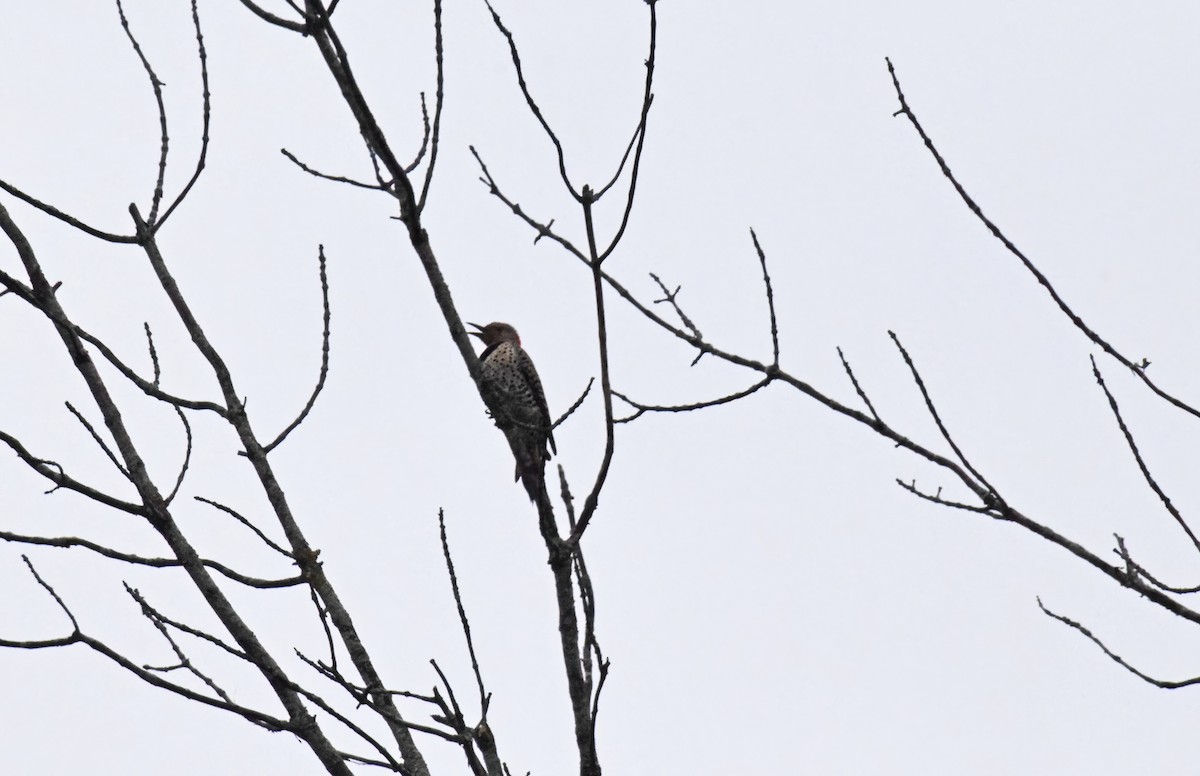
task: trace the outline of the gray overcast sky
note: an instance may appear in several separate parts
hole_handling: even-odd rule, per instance
[[[756,228],[773,270],[785,367],[845,402],[855,403],[834,349],[843,347],[885,418],[909,435],[942,449],[886,330],[902,335],[957,438],[975,462],[1023,511],[1108,557],[1114,531],[1170,582],[1196,584],[1196,555],[1142,482],[1090,373],[1088,342],[958,200],[897,108],[883,57],[892,57],[913,107],[973,196],[1097,329],[1185,399],[1200,396],[1195,358],[1200,104],[1200,6],[1193,2],[663,2],[654,104],[635,217],[608,269],[647,300],[658,296],[646,273],[683,286],[685,308],[714,343],[759,359],[771,354],[760,274],[747,228]],[[1158,691],[1121,670],[1082,637],[1039,613],[1034,598],[1082,622],[1146,671],[1166,679],[1200,674],[1198,634],[1025,531],[914,501],[893,479],[954,489],[943,475],[793,392],[774,387],[742,402],[690,416],[650,416],[619,430],[614,470],[586,549],[597,587],[601,640],[614,665],[599,717],[601,755],[610,774],[1195,774],[1198,704],[1192,690]],[[568,774],[574,758],[544,551],[502,438],[490,424],[441,323],[424,277],[385,197],[308,178],[278,153],[283,146],[322,170],[368,179],[371,172],[348,113],[310,42],[265,26],[237,3],[202,0],[214,109],[209,169],[162,237],[168,259],[212,338],[228,355],[263,433],[287,423],[310,392],[320,357],[316,245],[327,248],[333,307],[333,373],[311,419],[273,455],[304,525],[394,687],[429,690],[434,656],[466,687],[470,674],[437,543],[436,510],[444,508],[492,702],[491,721],[514,773]],[[480,1],[445,8],[447,112],[426,227],[465,318],[513,322],[536,360],[554,412],[563,410],[597,371],[588,273],[490,199],[467,147],[474,143],[509,196],[578,239],[579,217],[559,187],[552,151],[521,101],[505,45]],[[147,83],[108,3],[9,3],[0,37],[0,177],[110,231],[129,231],[127,204],[150,199],[159,132]],[[315,774],[319,767],[302,744],[147,687],[91,652],[0,652],[0,757],[9,773]],[[647,34],[643,2],[497,2],[521,47],[531,87],[564,140],[574,181],[607,181],[637,118]],[[5,196],[79,320],[146,369],[142,322],[154,325],[167,385],[191,396],[215,391],[137,250],[97,244]],[[11,297],[0,299],[0,427],[102,487],[123,486],[61,402],[97,415],[52,331]],[[425,4],[343,0],[337,17],[357,72],[397,147],[420,144],[419,91],[433,89],[431,13]],[[212,623],[183,575],[114,567],[70,550],[31,554],[86,626],[146,664],[171,658],[120,588],[125,579],[177,618]],[[617,302],[611,304],[615,388],[649,403],[691,402],[742,388],[754,378],[693,355]],[[174,158],[167,187],[178,190],[198,149],[199,84],[186,2],[128,0],[128,16],[165,84]],[[10,455],[0,456],[0,519],[7,530],[90,537],[151,555],[163,552],[149,529],[41,485]],[[1157,476],[1185,515],[1197,513],[1195,427],[1100,359]],[[182,495],[212,497],[266,520],[264,504],[224,430],[198,417],[196,459]],[[0,637],[51,638],[67,626],[20,562],[21,547],[0,547]],[[232,592],[269,644],[318,651],[322,640],[300,595]],[[245,533],[198,503],[180,513],[205,550],[237,567],[285,576],[289,569],[245,546]],[[174,414],[120,395],[163,480],[173,477],[184,446]],[[591,480],[602,446],[600,405],[592,400],[557,436],[576,493]],[[456,751],[426,744],[438,773],[462,771]],[[271,702],[258,679],[233,685],[247,702]],[[0,266],[14,272],[18,260],[5,244]]]

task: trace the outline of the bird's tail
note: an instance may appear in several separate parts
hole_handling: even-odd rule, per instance
[[[514,474],[514,482],[521,481],[529,496],[530,500],[536,502],[538,493],[545,488],[544,469],[547,457],[535,448],[526,462],[517,461]]]

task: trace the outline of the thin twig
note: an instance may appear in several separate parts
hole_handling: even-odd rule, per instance
[[[147,222],[156,225],[158,212],[163,196],[169,146],[169,138],[165,105],[162,89],[163,84],[144,52],[139,42],[133,33],[123,8],[121,0],[115,0],[121,26],[140,61],[149,79],[156,103],[160,127],[160,153],[156,180]]]
[[[938,412],[921,376],[908,352],[894,332],[889,330],[888,334],[898,349],[910,371],[917,386],[925,402],[928,411],[942,436],[949,445],[962,465],[980,483],[989,491],[989,495],[995,499],[1000,499],[997,491],[978,470],[973,467],[953,439]],[[984,503],[989,503],[986,498]]]
[[[601,659],[599,663],[599,679],[594,690],[591,713],[591,718],[593,733],[594,737],[598,716],[599,704],[602,691],[607,679],[611,663],[605,659]]]
[[[38,649],[64,647],[74,644],[82,644],[103,655],[149,684],[167,690],[190,700],[234,713],[253,723],[272,730],[282,731],[294,729],[290,722],[267,715],[254,709],[207,696],[168,681],[152,671],[144,669],[102,642],[83,633],[80,629],[76,618],[59,595],[38,573],[26,556],[21,556],[38,584],[50,594],[72,623],[72,634],[62,638],[32,641],[0,639],[0,647],[23,649]]]
[[[649,52],[646,62],[646,74],[644,94],[637,145],[631,169],[631,175],[625,208],[618,228],[607,248],[599,256],[597,263],[601,263],[611,255],[623,237],[631,216],[639,177],[641,157],[644,146],[649,113],[653,100],[652,90],[655,64],[657,29],[656,0],[646,0],[650,12],[649,29]]]
[[[49,593],[63,612],[68,618],[71,623],[73,635],[79,635],[81,632],[78,622],[72,612],[59,595],[39,574],[30,560],[27,555],[22,554],[21,558],[39,585]]]
[[[597,201],[617,183],[632,152],[644,128],[644,115],[639,115],[639,119],[634,131],[619,163],[616,171],[608,183],[598,189],[593,197]]]
[[[934,495],[918,489],[915,482],[905,482],[897,477],[896,482],[900,487],[918,497],[932,503],[957,509],[992,516],[996,516],[994,507],[986,505],[977,506],[942,498],[940,487]]]
[[[439,509],[438,518],[441,544],[455,602],[467,647],[479,694],[479,699],[482,719],[486,719],[488,708],[488,695],[486,691],[473,642],[469,621],[464,607],[448,541],[443,509]]]
[[[569,178],[566,167],[564,147],[544,116],[538,104],[533,97],[526,82],[518,50],[513,35],[504,24],[489,0],[485,0],[495,25],[507,40],[519,87],[530,110],[538,121],[556,149],[560,176],[567,190],[578,203],[584,203],[583,195],[575,189]]]
[[[372,702],[367,689],[349,682],[336,668],[311,659],[298,650],[294,650],[297,657],[303,662],[322,676],[336,683],[348,692],[355,700],[363,705],[370,706]],[[381,688],[377,692],[387,695],[418,700],[433,705],[439,705],[437,698],[410,691]]]
[[[1200,684],[1200,676],[1180,681],[1159,680],[1146,674],[1133,666],[1121,657],[1112,651],[1086,627],[1064,616],[1057,614],[1046,608],[1039,597],[1037,603],[1042,612],[1051,618],[1059,621],[1081,633],[1099,647],[1112,660],[1142,680],[1157,687],[1164,689],[1178,689]]]
[[[183,399],[160,390],[155,382],[145,380],[123,362],[105,343],[65,317],[58,309],[44,305],[36,298],[31,289],[0,270],[0,282],[53,322],[92,346],[127,379],[147,395],[170,404],[184,408],[211,411],[223,417],[226,412],[225,408],[213,402]],[[18,230],[8,233],[20,250],[28,249],[28,244]],[[0,205],[0,223],[7,232],[15,227],[7,213]]]
[[[1138,575],[1159,589],[1171,593],[1183,595],[1200,593],[1200,585],[1186,587],[1169,585],[1163,582],[1134,560],[1126,546],[1125,540],[1119,535],[1114,535],[1118,546],[1114,549],[1114,553],[1121,557],[1130,573]]]
[[[649,275],[659,287],[663,294],[663,298],[654,300],[653,304],[669,304],[684,325],[691,333],[695,340],[702,341],[703,335],[695,324],[686,314],[678,302],[677,297],[683,286],[677,285],[674,291],[669,290],[665,283],[653,271]],[[699,346],[699,352],[690,365],[694,366],[704,354],[704,348]]]
[[[298,22],[290,21],[264,10],[251,0],[241,0],[242,4],[261,19],[275,26],[298,33],[307,34],[307,28],[305,22]]]
[[[93,237],[110,243],[133,244],[139,240],[136,236],[119,234],[107,232],[91,226],[76,218],[32,196],[3,180],[0,180],[0,189],[43,212]]]
[[[330,657],[329,666],[329,670],[334,673],[339,673],[337,662],[337,652],[335,643],[328,619],[328,612],[321,602],[316,590],[310,586],[310,598],[318,614],[318,619],[321,624],[326,640]]]
[[[207,55],[200,20],[197,0],[191,0],[191,7],[194,30],[196,34],[197,48],[202,88],[202,127],[200,148],[195,169],[188,181],[157,222],[155,228],[160,229],[170,216],[189,194],[205,168],[210,136],[211,110],[211,100],[207,64]]]
[[[882,423],[881,419],[870,400],[858,381],[851,367],[842,350],[839,345],[836,349],[844,369],[850,380],[857,394],[862,400],[876,422]]]
[[[418,212],[423,212],[430,189],[437,158],[440,136],[440,124],[444,101],[444,76],[442,10],[442,0],[434,0],[434,19],[436,74],[435,108],[430,143],[430,157],[420,195],[416,205]]]
[[[291,560],[295,560],[293,553],[287,550],[267,537],[261,530],[245,517],[230,507],[210,499],[199,496],[194,496],[195,500],[209,505],[229,515],[253,532],[265,544],[272,549]]]
[[[81,494],[94,501],[130,514],[144,517],[148,513],[144,505],[125,501],[86,485],[65,474],[61,466],[55,462],[32,455],[18,439],[0,430],[0,440],[16,453],[23,462],[37,473],[54,484],[55,488],[45,492],[48,494],[61,487]]]
[[[387,762],[372,761],[359,757],[352,758],[357,761],[386,767],[397,773],[405,773],[405,769],[391,754],[383,744],[348,717],[335,709],[319,695],[293,682],[291,688],[299,693],[320,709],[331,716],[356,735],[363,741],[377,751]]]
[[[296,428],[304,421],[313,407],[325,384],[329,369],[330,347],[330,331],[331,311],[329,297],[329,288],[326,269],[326,258],[324,252],[323,245],[319,245],[319,272],[323,311],[323,323],[321,361],[321,365],[317,382],[311,395],[301,412],[273,441],[264,447],[264,451],[269,453],[275,448]]]
[[[538,234],[534,241],[535,245],[542,237],[547,237],[556,242],[570,253],[586,263],[588,259],[583,252],[567,239],[552,230],[553,220],[548,223],[539,222],[524,212],[520,205],[508,198],[499,188],[475,147],[471,145],[469,149],[481,167],[482,175],[480,179],[489,189],[489,193],[501,201],[516,215],[536,230]]]
[[[1197,550],[1200,551],[1200,541],[1177,508],[1155,480],[1143,458],[1130,429],[1126,424],[1114,396],[1108,388],[1093,356],[1090,357],[1094,377],[1107,399],[1111,410],[1125,439],[1126,443],[1133,455],[1140,471],[1147,484],[1158,497],[1164,507],[1182,529]]]
[[[378,184],[372,184],[366,183],[346,177],[327,174],[310,167],[300,160],[285,148],[280,148],[281,153],[294,164],[302,170],[316,177],[335,182],[344,183],[356,187],[372,190],[380,191],[385,190],[385,186]]]
[[[774,296],[770,276],[768,272],[765,254],[752,227],[750,233],[762,270],[766,296],[769,310],[771,339],[772,340],[773,356],[772,364],[778,368],[780,361],[780,348]]]
[[[589,382],[580,396],[551,426],[552,431],[557,428],[579,408],[586,398],[594,382],[594,378],[589,378]]]
[[[428,146],[432,133],[432,129],[427,107],[425,91],[420,93],[420,101],[423,131],[422,142],[412,162],[405,166],[405,172],[411,174],[418,167],[428,150]]]
[[[156,348],[153,339],[153,334],[148,322],[144,322],[144,331],[146,335],[148,351],[152,363],[153,375],[153,386],[159,387],[161,376],[161,368]]]
[[[31,545],[64,548],[80,547],[112,559],[136,565],[159,568],[170,568],[183,567],[185,563],[175,558],[162,558],[141,556],[122,552],[86,539],[75,537],[47,537],[23,535],[0,530],[0,540]],[[200,558],[201,564],[218,572],[230,579],[250,587],[262,589],[270,589],[295,586],[304,582],[303,577],[294,577],[282,579],[262,579],[248,576],[235,571],[217,561]]]
[[[193,447],[193,439],[191,427],[183,410],[178,407],[173,407],[183,426],[186,438],[185,455],[172,490],[167,494],[164,500],[167,505],[173,502],[183,483],[190,465]]]
[[[573,531],[576,525],[576,518],[574,506],[574,499],[570,491],[564,468],[560,463],[557,467],[560,483],[560,493],[568,519],[568,527]]]
[[[633,400],[621,393],[614,390],[613,394],[637,411],[632,415],[615,419],[615,423],[629,423],[647,412],[658,413],[676,413],[693,411],[726,404],[751,395],[772,382],[772,376],[766,376],[751,386],[743,390],[711,400],[691,404],[659,406],[642,404]]]
[[[230,655],[244,661],[250,662],[248,656],[241,650],[231,645],[214,635],[172,619],[163,614],[149,604],[139,592],[133,589],[132,594],[143,610],[148,610],[150,616],[164,624],[178,631],[209,643]],[[126,583],[127,592],[132,589]]]
[[[128,480],[130,479],[129,473],[88,420],[68,401],[64,404],[71,413],[84,427],[88,431],[92,438],[122,475]]]
[[[175,666],[154,667],[149,665],[142,665],[145,670],[163,673],[178,669],[182,669],[192,674],[207,686],[225,702],[230,703],[231,698],[216,682],[194,665],[171,635],[162,619],[156,610],[147,603],[138,590],[132,587],[128,583],[124,583],[125,590],[139,605],[143,614],[155,627],[167,642],[179,661]]]

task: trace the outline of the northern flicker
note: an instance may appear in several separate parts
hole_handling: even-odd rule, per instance
[[[540,379],[531,358],[521,345],[517,331],[508,323],[494,322],[484,326],[471,323],[478,331],[469,333],[483,341],[485,348],[480,357],[484,378],[493,389],[500,404],[493,412],[499,411],[503,416],[495,418],[499,424],[512,426],[518,443],[515,479],[520,480],[525,475],[525,486],[533,499],[535,485],[541,478],[551,450],[557,452],[552,433],[552,423]]]

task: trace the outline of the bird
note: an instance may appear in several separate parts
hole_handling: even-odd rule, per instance
[[[493,415],[501,427],[508,425],[514,430],[517,462],[514,481],[523,480],[532,500],[539,482],[543,482],[544,466],[552,451],[557,453],[552,431],[552,423],[540,378],[531,358],[522,347],[519,335],[512,325],[502,322],[493,322],[483,326],[473,323],[468,324],[479,331],[468,332],[482,341],[486,349],[479,355],[484,380],[493,390],[499,406],[492,407]]]

